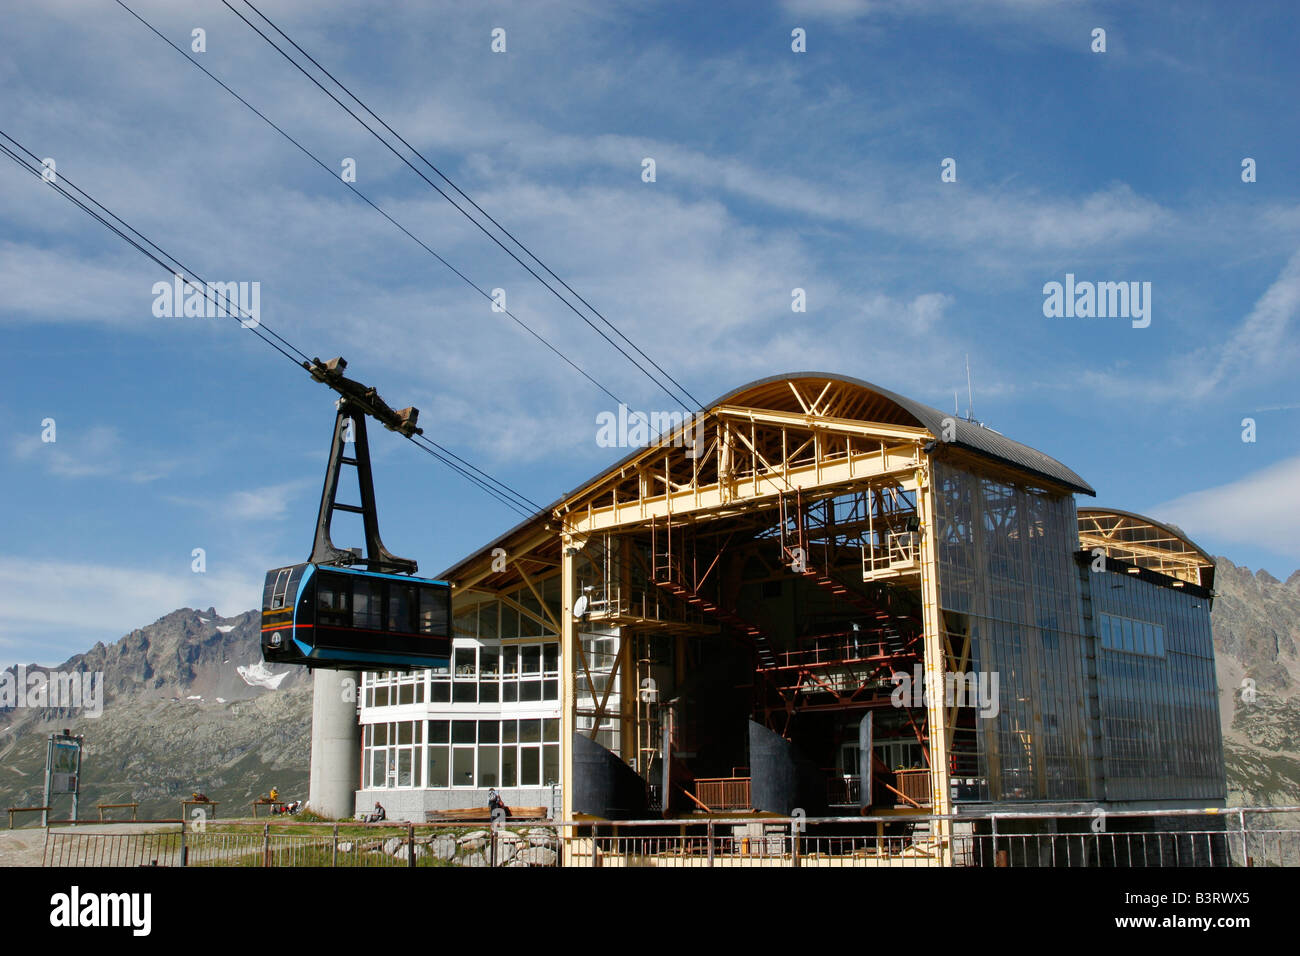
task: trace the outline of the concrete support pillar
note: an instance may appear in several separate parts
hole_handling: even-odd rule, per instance
[[[361,737],[356,711],[361,675],[357,672],[318,669],[314,673],[314,685],[309,796],[307,803],[312,810],[327,817],[351,818],[355,811],[355,795],[360,783]]]

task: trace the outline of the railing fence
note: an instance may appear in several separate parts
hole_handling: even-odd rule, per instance
[[[389,823],[373,824],[209,822],[201,828],[181,821],[160,821],[152,832],[121,832],[94,826],[90,832],[76,827],[47,829],[44,865],[84,867],[143,866],[498,867],[913,867],[1183,867],[1300,866],[1300,807],[1151,811],[867,816],[808,818],[757,815],[626,821],[585,820],[492,825]]]

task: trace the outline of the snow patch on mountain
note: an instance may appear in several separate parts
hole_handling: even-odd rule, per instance
[[[281,682],[289,675],[289,671],[278,674],[273,674],[269,665],[265,661],[260,661],[248,666],[240,665],[236,667],[236,671],[248,686],[264,687],[273,690],[278,688]]]

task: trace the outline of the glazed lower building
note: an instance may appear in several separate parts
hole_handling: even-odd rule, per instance
[[[453,608],[453,657],[448,667],[407,673],[365,673],[361,688],[362,762],[358,809],[367,809],[380,802],[391,818],[423,820],[429,812],[487,806],[488,788],[497,788],[508,805],[552,808],[556,801],[560,776],[560,693],[559,646],[555,619],[559,611],[558,580],[552,577],[498,596],[473,591],[460,594]]]
[[[1099,806],[1136,810],[1223,805],[1225,786],[1210,627],[1214,563],[1179,530],[1127,512],[1075,506],[1094,489],[1064,464],[1001,434],[862,381],[823,373],[796,373],[755,382],[722,397],[694,420],[631,454],[440,575],[454,586],[455,656],[447,672],[365,680],[362,713],[365,737],[360,807],[382,801],[391,814],[415,818],[436,808],[485,806],[487,787],[501,788],[509,804],[553,807],[556,815],[610,818],[751,813],[962,813],[1007,808],[1068,814]]]

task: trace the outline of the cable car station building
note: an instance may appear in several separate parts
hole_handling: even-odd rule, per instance
[[[430,809],[486,806],[486,788],[497,787],[510,806],[549,806],[555,816],[617,819],[803,811],[810,817],[1025,810],[1080,814],[1099,806],[1129,810],[1223,806],[1226,790],[1210,624],[1214,563],[1178,530],[1136,514],[1076,506],[1076,495],[1095,496],[1085,480],[1055,459],[986,428],[857,379],[822,373],[796,373],[753,382],[718,399],[697,419],[641,448],[439,575],[453,585],[453,659],[445,670],[366,676],[361,712],[365,745],[358,807],[383,802],[391,816],[422,820]]]

